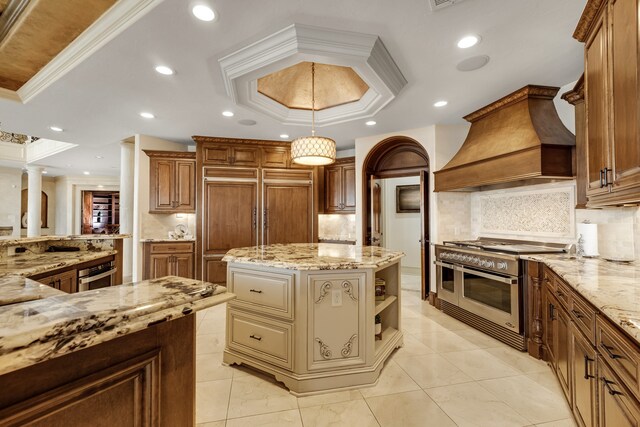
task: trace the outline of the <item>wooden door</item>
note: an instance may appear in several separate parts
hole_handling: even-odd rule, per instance
[[[430,294],[430,271],[431,267],[430,256],[430,244],[429,221],[430,216],[429,207],[429,175],[428,171],[420,171],[420,208],[421,230],[419,239],[421,255],[421,294],[423,300],[427,299]]]
[[[56,288],[64,292],[69,293],[73,293],[77,292],[77,270],[74,269],[57,275],[55,279],[56,284]]]
[[[172,274],[176,276],[187,278],[194,278],[194,271],[193,267],[194,257],[192,253],[184,254],[186,253],[179,253],[174,255],[173,256],[173,269]]]
[[[382,211],[382,180],[372,175],[370,179],[370,198],[371,202],[370,223],[370,240],[369,244],[372,246],[381,246],[383,237],[382,232],[382,217],[381,219]]]
[[[587,194],[589,196],[608,192],[608,188],[603,185],[603,170],[610,166],[609,149],[609,109],[607,101],[609,99],[608,74],[607,39],[606,16],[604,12],[595,24],[595,28],[585,47],[585,98],[587,122],[587,179],[588,183]]]
[[[596,427],[596,415],[595,411],[597,399],[597,394],[596,353],[588,342],[582,335],[578,328],[572,323],[571,331],[572,353],[572,366],[571,385],[573,397],[573,411],[576,421],[580,427]]]
[[[622,385],[617,376],[603,363],[601,358],[598,358],[597,366],[597,370],[600,381],[598,382],[599,416],[599,427],[638,427],[640,424],[640,409],[636,400]]]
[[[150,183],[152,191],[150,199],[150,211],[171,211],[174,209],[175,193],[175,160],[171,160],[160,158],[150,158],[151,175],[152,182]]]
[[[175,206],[174,210],[179,211],[188,211],[195,212],[195,161],[176,160],[175,165],[175,171],[176,175],[175,184]]]
[[[152,254],[149,258],[150,263],[149,268],[150,273],[148,279],[153,279],[165,276],[172,275],[171,260],[172,255],[168,254]]]
[[[356,204],[356,173],[355,164],[353,165],[346,165],[342,167],[342,195],[343,211],[347,211],[352,213],[355,212]]]
[[[93,199],[91,191],[82,191],[82,229],[81,234],[92,234],[93,224]]]
[[[257,167],[260,165],[260,159],[261,149],[256,147],[232,147],[232,156],[231,161],[234,166]]]
[[[204,246],[204,254],[223,254],[233,248],[252,246],[257,245],[257,223],[258,219],[257,204],[257,184],[253,182],[240,182],[211,181],[205,182],[204,191],[204,228],[203,232]]]
[[[543,338],[543,342],[547,356],[547,360],[552,366],[555,369],[557,365],[556,344],[556,337],[555,339],[556,332],[555,323],[557,314],[556,313],[558,307],[558,303],[556,299],[552,294],[550,289],[548,283],[545,283],[545,289],[543,293],[543,332],[544,330]],[[549,278],[545,278],[546,282]]]
[[[341,169],[340,167],[330,167],[325,169],[325,212],[332,213],[339,211],[342,203],[342,191],[343,183]]]
[[[613,178],[614,191],[623,188],[640,185],[640,143],[638,128],[640,122],[638,72],[638,6],[636,1],[620,0],[612,0],[610,4],[609,24],[610,30],[610,38],[609,43],[611,55],[612,113],[613,124],[612,129]]]
[[[262,167],[277,168],[285,168],[288,166],[290,157],[290,150],[284,147],[264,147],[262,150]]]
[[[212,256],[203,258],[203,280],[213,283],[225,285],[227,280],[227,263],[222,261],[223,254],[218,256]]]
[[[571,386],[570,377],[571,369],[570,367],[572,363],[571,356],[570,328],[571,322],[568,313],[559,305],[557,305],[556,318],[554,322],[555,334],[554,338],[555,342],[556,357],[557,365],[556,372],[558,379],[568,401],[571,402]]]
[[[313,193],[311,184],[284,183],[263,183],[263,244],[308,243],[313,242]]]

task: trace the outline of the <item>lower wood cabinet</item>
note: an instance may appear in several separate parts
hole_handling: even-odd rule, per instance
[[[571,344],[571,348],[569,349],[572,354],[572,362],[570,368],[572,369],[571,382],[573,409],[573,413],[578,426],[583,427],[589,427],[596,426],[597,414],[596,408],[597,384],[598,386],[596,363],[597,353],[588,341],[587,341],[576,326],[573,323],[570,330]]]
[[[37,279],[38,282],[42,283],[67,293],[74,293],[78,291],[77,282],[77,269],[73,269],[57,274]]]
[[[622,382],[604,362],[602,358],[600,358],[597,365],[599,378],[598,379],[598,408],[599,416],[598,418],[600,427],[636,427],[640,425],[640,405],[630,392],[622,385]]]
[[[188,278],[194,278],[194,242],[145,242],[144,254],[144,280],[153,279],[170,275]]]

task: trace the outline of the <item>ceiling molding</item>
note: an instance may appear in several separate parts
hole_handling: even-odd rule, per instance
[[[287,125],[309,125],[311,121],[311,111],[290,109],[262,94],[257,91],[257,79],[269,74],[304,61],[351,67],[370,88],[363,97],[358,101],[316,111],[316,123],[319,127],[359,119],[371,117],[395,98],[407,83],[407,81],[379,37],[375,35],[329,29],[297,24],[293,24],[285,28],[219,59],[227,95],[237,104],[268,115]]]
[[[164,0],[120,0],[53,59],[17,91],[0,90],[0,97],[26,103],[32,99],[89,57],[115,37],[150,11]]]

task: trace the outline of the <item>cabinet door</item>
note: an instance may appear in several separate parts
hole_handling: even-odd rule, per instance
[[[56,289],[59,289],[58,285],[56,282],[56,275],[51,275],[53,276],[42,277],[44,278],[37,279],[37,282],[41,283]]]
[[[149,261],[150,262],[149,269],[150,273],[148,279],[154,279],[160,277],[167,276],[172,274],[171,263],[171,259],[172,255],[168,254],[151,254]]]
[[[365,284],[365,274],[335,276],[323,275],[309,277],[309,299],[307,303],[309,310],[308,364],[309,370],[364,363],[365,359],[366,328],[364,316],[365,298],[364,288]]]
[[[232,153],[232,158],[231,158],[233,166],[258,167],[260,164],[260,156],[261,152],[260,148],[248,147],[234,147]]]
[[[175,194],[174,176],[175,178],[175,160],[171,160],[160,158],[151,158],[150,163],[151,170],[150,195],[150,202],[149,211],[172,211],[174,208]]]
[[[176,175],[175,182],[175,204],[174,211],[179,212],[195,212],[195,162],[187,160],[179,160],[175,162],[175,171]]]
[[[554,326],[554,322],[557,316],[556,312],[559,305],[556,299],[552,296],[551,291],[546,285],[543,295],[543,343],[545,347],[547,355],[547,361],[551,364],[554,369],[557,365],[556,354],[556,347],[555,342],[556,342]]]
[[[597,397],[596,353],[589,343],[582,335],[576,326],[572,325],[571,331],[572,349],[572,376],[573,410],[576,421],[580,427],[596,427],[596,412],[595,412]]]
[[[610,165],[609,157],[608,130],[609,123],[608,119],[609,109],[607,101],[609,97],[608,85],[606,13],[603,13],[595,24],[595,28],[585,47],[585,98],[587,122],[587,152],[588,160],[587,167],[588,187],[587,196],[608,192],[608,188],[601,186],[601,171]]]
[[[356,172],[355,165],[346,165],[342,167],[343,171],[342,186],[343,211],[352,213],[355,212],[356,202]]]
[[[229,249],[241,247],[257,245],[257,223],[258,219],[257,204],[257,184],[253,182],[219,182],[205,182],[204,193],[204,227],[203,234],[205,254],[225,254]]]
[[[264,147],[262,153],[262,167],[281,168],[285,168],[289,165],[290,155],[290,150],[283,147]]]
[[[223,255],[215,256],[203,258],[203,280],[212,283],[225,285],[227,280],[227,263],[221,260]]]
[[[330,168],[325,168],[325,212],[332,213],[339,211],[342,203],[342,189],[343,185],[342,174],[342,168],[338,167],[332,167]]]
[[[311,185],[305,184],[285,184],[265,183],[264,187],[263,229],[264,236],[263,243],[267,245],[279,243],[304,243],[311,242],[313,238],[313,224],[312,220],[313,214],[312,205],[313,193]]]
[[[56,284],[56,288],[64,292],[69,293],[73,293],[77,292],[77,270],[74,269],[60,274],[56,276],[55,280]]]
[[[636,59],[638,54],[638,17],[637,2],[628,0],[612,0],[610,10],[610,38],[609,43],[611,55],[612,111],[613,127],[612,149],[614,162],[613,169],[614,190],[640,185],[640,142],[638,132],[638,124],[640,120],[638,104],[639,91],[638,82],[638,63]]]
[[[557,311],[556,320],[554,321],[555,335],[555,345],[557,365],[556,372],[558,379],[568,401],[571,402],[571,385],[570,381],[571,365],[571,352],[570,329],[571,323],[570,318],[565,309],[559,306]]]
[[[194,276],[193,267],[194,257],[192,253],[187,254],[181,253],[173,255],[173,269],[172,274],[176,276],[187,278],[193,278]]]
[[[599,379],[598,383],[599,409],[599,427],[636,427],[640,426],[640,409],[637,402],[621,384],[617,376],[610,371],[606,365],[601,359],[598,359],[598,373]]]

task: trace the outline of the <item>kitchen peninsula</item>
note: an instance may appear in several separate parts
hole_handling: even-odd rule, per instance
[[[405,254],[378,247],[369,247],[332,244],[280,244],[231,249],[222,260],[227,262],[227,286],[238,298],[228,304],[226,344],[223,359],[226,364],[245,364],[271,374],[284,383],[293,395],[303,395],[375,384],[385,361],[392,351],[403,344],[400,320],[401,311],[400,290],[400,260]],[[382,333],[375,335],[375,318],[380,320]],[[380,294],[383,285],[384,297]]]
[[[0,310],[0,425],[85,425],[90,418],[97,425],[134,425],[191,426],[195,424],[195,312],[233,299],[223,286],[173,276],[72,294],[60,292],[24,277],[8,276],[0,279],[0,299],[5,305]],[[5,288],[9,294],[3,299]]]

